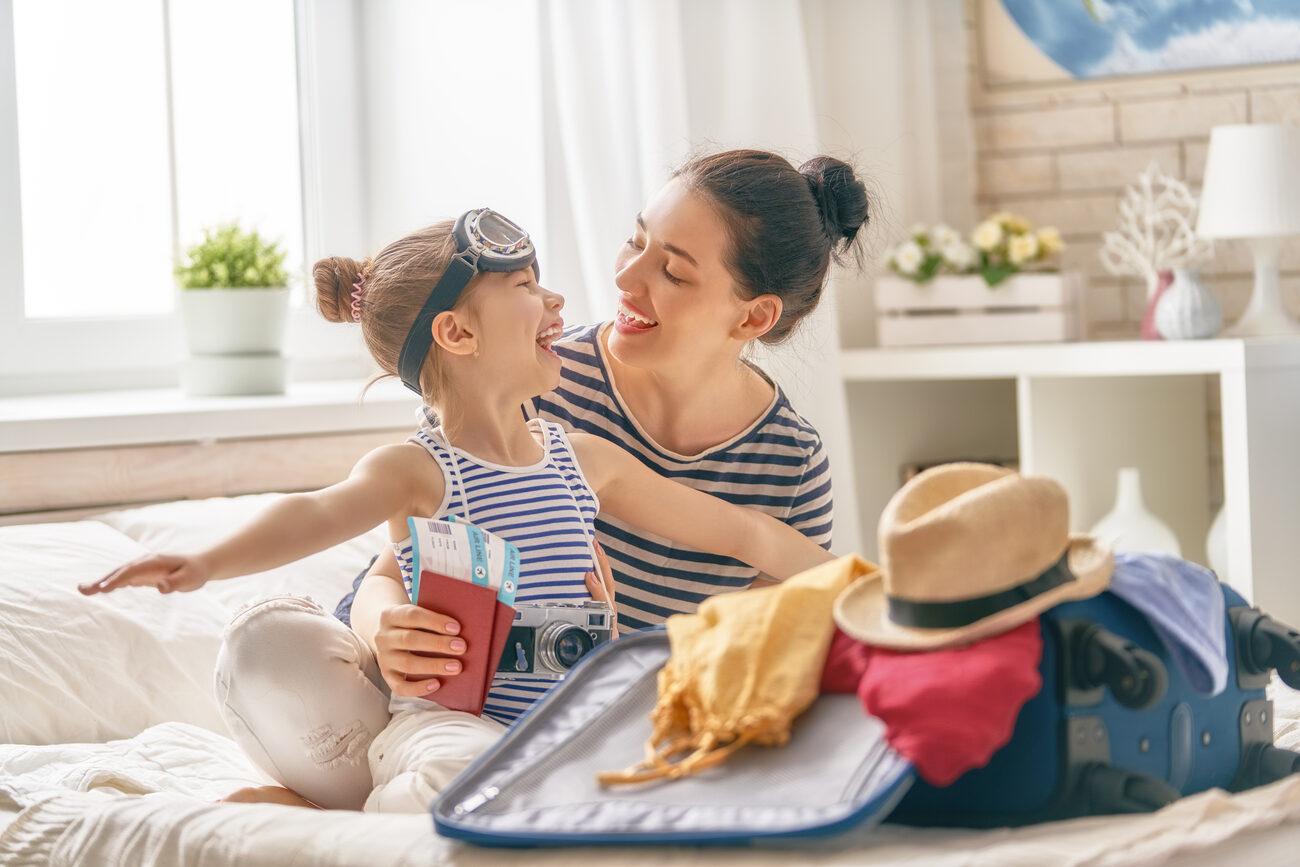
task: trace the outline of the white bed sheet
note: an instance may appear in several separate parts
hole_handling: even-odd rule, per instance
[[[90,522],[0,528],[0,827],[0,863],[68,865],[391,865],[600,864],[872,864],[988,865],[1218,863],[1250,857],[1256,863],[1291,863],[1300,842],[1300,776],[1240,795],[1206,792],[1151,815],[1084,819],[1013,830],[971,831],[884,827],[848,849],[770,851],[650,847],[631,849],[485,850],[439,838],[425,815],[388,816],[212,802],[230,789],[266,781],[224,734],[211,693],[211,671],[222,629],[232,610],[247,599],[273,592],[308,593],[330,606],[384,540],[379,531],[283,569],[166,597],[142,589],[86,599],[74,586],[151,547],[181,550],[199,545],[265,505],[273,495],[168,504],[112,513]],[[1300,748],[1300,694],[1275,683],[1277,742]]]

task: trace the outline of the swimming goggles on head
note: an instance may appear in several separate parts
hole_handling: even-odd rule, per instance
[[[488,208],[469,210],[456,219],[453,232],[458,251],[424,303],[409,331],[399,356],[398,371],[403,383],[417,394],[422,394],[419,381],[421,368],[433,341],[431,324],[437,315],[452,308],[472,278],[479,272],[509,273],[531,266],[537,273],[536,252],[527,232],[508,218]]]

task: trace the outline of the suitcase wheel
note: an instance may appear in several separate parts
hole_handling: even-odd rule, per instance
[[[1248,769],[1248,787],[1268,784],[1300,771],[1300,753],[1275,747],[1270,744],[1260,744],[1250,754]]]
[[[1233,613],[1242,612],[1237,616],[1239,657],[1238,665],[1254,675],[1275,668],[1283,681],[1293,688],[1300,688],[1300,634],[1269,616],[1254,609],[1235,609]]]
[[[1150,707],[1162,698],[1168,686],[1168,678],[1164,666],[1156,655],[1094,623],[1086,627],[1080,636],[1075,660],[1078,685],[1085,689],[1106,685],[1118,702],[1131,709],[1140,710]]]
[[[1180,792],[1164,781],[1142,773],[1099,763],[1091,763],[1083,769],[1080,783],[1081,793],[1086,799],[1089,813],[1102,814],[1150,812],[1161,808],[1180,797]]]

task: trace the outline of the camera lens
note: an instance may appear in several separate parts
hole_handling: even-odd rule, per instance
[[[557,642],[556,655],[559,662],[566,667],[572,667],[591,647],[590,637],[576,629],[561,637]]]
[[[553,670],[560,671],[568,670],[593,648],[594,644],[590,635],[583,629],[572,624],[551,623],[544,628],[539,636],[537,654],[538,659]]]

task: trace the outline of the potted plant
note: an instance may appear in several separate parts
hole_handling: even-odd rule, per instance
[[[878,343],[883,346],[1002,343],[1069,340],[1077,337],[1082,295],[1082,274],[1058,272],[1057,263],[1063,244],[1058,230],[1050,226],[1035,228],[1027,219],[1005,211],[989,215],[967,237],[945,225],[916,224],[905,240],[889,251],[886,261],[891,273],[875,280]]]
[[[180,290],[180,306],[189,355],[182,369],[182,382],[188,394],[205,396],[224,395],[278,394],[285,392],[288,362],[283,353],[289,306],[288,272],[285,267],[286,254],[275,241],[266,240],[255,230],[244,230],[236,222],[205,229],[203,239],[187,248],[174,269]]]

